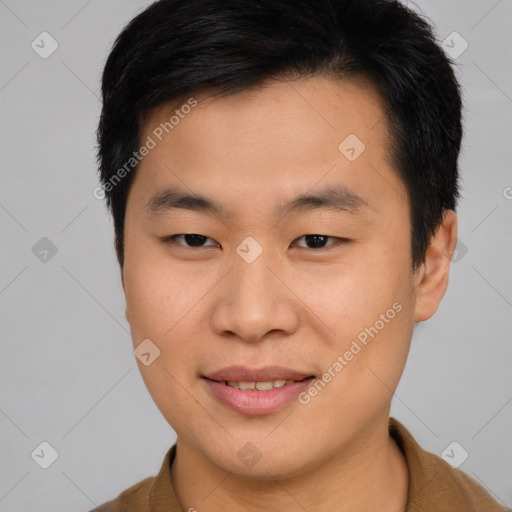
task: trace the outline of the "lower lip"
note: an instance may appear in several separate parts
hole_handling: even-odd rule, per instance
[[[216,398],[229,408],[239,413],[249,415],[258,415],[269,414],[276,411],[293,400],[298,395],[309,386],[314,379],[314,376],[301,381],[264,391],[252,390],[242,390],[205,378],[203,380]]]

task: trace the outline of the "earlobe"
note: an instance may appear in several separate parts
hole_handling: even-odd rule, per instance
[[[426,253],[425,261],[417,273],[418,278],[417,285],[415,312],[415,321],[423,321],[429,319],[436,311],[447,289],[451,259],[455,250],[457,241],[457,214],[452,210],[445,210],[442,223],[431,240]]]

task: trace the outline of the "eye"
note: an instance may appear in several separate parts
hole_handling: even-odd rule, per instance
[[[306,247],[302,246],[301,248],[312,249],[321,249],[342,243],[347,241],[347,239],[318,234],[311,234],[309,235],[305,235],[296,239],[292,244],[300,240],[304,239],[305,243],[311,245]],[[327,244],[328,239],[334,240],[335,243]]]
[[[216,243],[214,240],[207,237],[203,235],[197,234],[177,234],[175,235],[167,236],[162,239],[162,242],[166,244],[172,243],[176,243],[185,247],[192,248],[211,247],[214,245],[203,245],[208,239]],[[178,241],[178,240],[182,239],[188,245],[184,245],[184,244]]]
[[[177,234],[164,237],[161,241],[165,244],[175,243],[186,248],[200,248],[213,247],[217,244],[214,240],[203,235],[190,233],[192,234]],[[322,250],[348,241],[347,239],[318,234],[310,234],[297,238],[291,245],[298,244],[299,241],[304,240],[305,246],[297,245],[303,249]],[[207,245],[205,243],[209,240],[214,243]],[[327,243],[330,239],[331,243]]]

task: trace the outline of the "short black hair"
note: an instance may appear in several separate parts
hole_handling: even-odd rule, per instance
[[[390,158],[407,187],[411,206],[412,265],[415,269],[424,261],[429,242],[442,221],[444,209],[455,210],[459,195],[458,160],[462,135],[462,107],[461,88],[455,76],[451,60],[444,54],[427,19],[395,0],[160,0],[153,3],[129,22],[116,39],[103,71],[102,82],[102,110],[97,133],[100,177],[107,205],[113,216],[117,257],[122,269],[124,260],[124,222],[127,197],[137,166],[130,172],[115,176],[139,147],[141,119],[154,108],[169,101],[206,90],[219,95],[230,95],[261,84],[270,79],[324,75],[344,79],[359,77],[369,79],[378,90],[383,100],[388,128],[391,137]]]

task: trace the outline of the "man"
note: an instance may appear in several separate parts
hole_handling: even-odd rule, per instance
[[[406,362],[414,325],[433,316],[445,292],[457,235],[458,159],[462,135],[460,90],[451,67],[424,20],[399,3],[387,0],[160,0],[133,19],[118,38],[106,64],[103,79],[103,108],[98,134],[102,186],[114,218],[117,252],[126,300],[126,312],[142,376],[157,406],[177,434],[177,443],[167,452],[158,475],[140,482],[97,510],[109,511],[378,511],[505,511],[479,484],[435,455],[425,452],[398,421],[389,417],[391,400]]]

